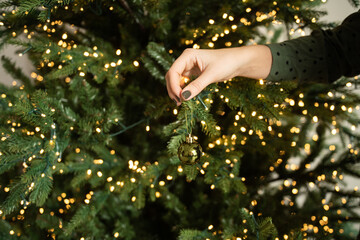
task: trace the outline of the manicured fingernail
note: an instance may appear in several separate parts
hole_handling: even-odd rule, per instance
[[[179,97],[177,96],[175,96],[175,97],[178,103],[179,102],[181,101]]]
[[[186,91],[182,93],[182,97],[185,99],[187,99],[191,96],[191,92],[187,90],[188,91]]]
[[[176,105],[177,103],[177,101],[175,99],[171,99],[175,102]]]

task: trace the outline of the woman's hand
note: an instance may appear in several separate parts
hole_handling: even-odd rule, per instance
[[[266,46],[262,45],[258,45],[254,46],[250,46],[212,50],[196,49],[186,49],[173,64],[165,76],[167,84],[168,95],[180,106],[182,100],[189,100],[197,95],[207,86],[212,83],[225,81],[236,76],[240,76],[258,79],[267,77],[270,71],[272,60],[270,49]],[[190,78],[192,76],[198,77],[197,78],[185,86],[184,77]]]

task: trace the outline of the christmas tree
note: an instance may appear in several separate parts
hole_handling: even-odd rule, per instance
[[[332,84],[300,84],[293,80],[277,82],[239,78],[208,86],[199,96],[177,107],[167,94],[164,76],[174,60],[187,48],[220,48],[277,42],[283,28],[289,33],[333,25],[317,21],[325,12],[318,10],[319,0],[238,0],[190,0],[6,0],[1,2],[0,46],[16,45],[20,55],[27,55],[35,68],[29,77],[10,58],[2,57],[2,64],[19,84],[11,87],[0,85],[0,239],[278,239],[355,239],[358,234],[360,191],[346,187],[344,178],[351,176],[359,181],[359,108],[360,98],[356,89],[358,78],[342,78]],[[192,150],[199,154],[186,163]],[[194,140],[193,145],[185,142],[190,133]]]

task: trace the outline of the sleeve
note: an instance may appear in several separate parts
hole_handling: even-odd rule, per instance
[[[271,81],[294,80],[296,79],[301,82],[317,82],[330,83],[343,76],[351,77],[360,74],[360,11],[349,15],[341,25],[331,30],[315,30],[308,36],[273,44],[266,45],[270,48],[273,60],[271,70],[269,75],[266,79]]]

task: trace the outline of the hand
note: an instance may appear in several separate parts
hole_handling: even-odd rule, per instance
[[[180,106],[181,101],[188,100],[196,96],[207,86],[212,83],[225,81],[236,76],[241,76],[253,78],[264,78],[269,74],[272,60],[270,49],[268,47],[261,45],[250,46],[212,50],[198,49],[186,49],[173,64],[165,76],[167,84],[167,90],[170,97]],[[184,76],[189,78],[192,76],[198,77],[186,86],[185,87]]]

